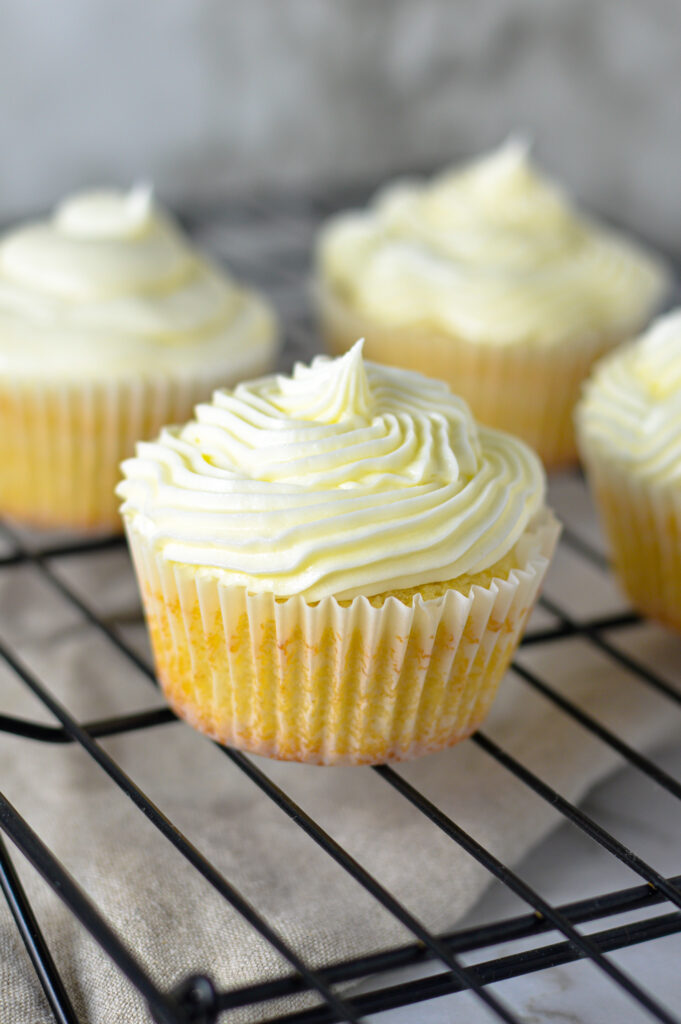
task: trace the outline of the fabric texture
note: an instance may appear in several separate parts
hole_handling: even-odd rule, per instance
[[[291,968],[180,856],[79,747],[43,744],[0,734],[0,788],[63,862],[160,986],[168,989],[191,972],[208,972],[219,987],[229,988],[288,973]],[[310,965],[319,965],[410,941],[413,937],[316,845],[214,745],[184,724],[175,723],[104,740],[101,745]],[[256,760],[257,764],[430,929],[449,930],[471,907],[492,877],[369,768],[321,768]],[[17,566],[0,573],[0,634],[81,722],[163,704],[160,695],[132,664],[60,597],[34,566]],[[448,751],[397,767],[398,771],[502,860],[513,865],[557,823],[558,813],[469,740]],[[668,701],[580,637],[525,647],[519,660],[638,749],[649,749],[679,733]],[[484,731],[567,798],[576,800],[621,762],[618,755],[510,672]],[[12,854],[81,1020],[90,1024],[136,1024],[150,1020],[145,1003],[13,847]],[[56,571],[137,649],[146,652],[146,636],[127,552],[118,549],[55,562]],[[52,1018],[6,905],[0,901],[0,1023],[47,1024]],[[589,615],[598,596],[588,574],[596,572],[563,548],[550,575],[546,590]],[[625,631],[638,656],[678,683],[679,638],[661,628],[643,623]],[[51,721],[43,709],[4,665],[0,667],[0,712]],[[258,1019],[306,1004],[310,996],[236,1012],[229,1020]],[[534,626],[548,622],[544,612]]]

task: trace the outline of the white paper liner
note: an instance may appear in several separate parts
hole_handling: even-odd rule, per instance
[[[476,729],[489,708],[539,590],[560,529],[551,512],[545,509],[516,544],[518,564],[505,579],[494,578],[488,586],[472,586],[467,596],[453,589],[427,602],[416,596],[411,607],[391,596],[378,608],[361,596],[344,606],[331,596],[312,606],[299,596],[278,601],[270,594],[250,594],[243,588],[221,584],[215,574],[168,562],[128,523],[128,537],[142,593],[160,682],[170,703],[184,719],[221,742],[271,757],[323,764],[362,764],[406,759],[449,746]]]
[[[661,621],[681,630],[681,491],[680,487],[655,485],[628,472],[603,453],[589,450],[588,440],[582,438],[581,448],[589,479],[611,551],[615,571],[622,586],[633,605],[644,614]]]
[[[119,462],[133,454],[136,441],[156,436],[165,424],[188,421],[197,402],[209,399],[214,389],[236,383],[233,375],[202,368],[179,378],[166,377],[65,382],[0,378],[0,513],[39,526],[68,526],[80,529],[122,529],[114,489],[120,479]],[[273,351],[256,351],[248,367],[255,376],[268,370]]]
[[[368,359],[412,369],[443,380],[469,403],[476,419],[519,436],[535,449],[548,467],[553,469],[578,462],[572,418],[573,408],[579,397],[581,386],[595,360],[624,340],[624,335],[589,334],[567,340],[558,345],[528,344],[501,345],[475,342],[429,327],[387,327],[376,323],[356,312],[322,282],[312,289],[324,340],[333,355],[342,355],[361,337],[365,337],[364,356]],[[632,336],[642,324],[632,324]]]

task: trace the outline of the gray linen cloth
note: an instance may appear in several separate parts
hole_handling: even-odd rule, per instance
[[[208,972],[219,986],[227,988],[288,973],[289,965],[194,871],[82,750],[73,746],[50,746],[0,734],[0,787],[90,895],[158,984],[168,989],[190,972]],[[214,745],[183,724],[175,723],[102,741],[104,748],[311,966],[410,941],[412,936],[272,803]],[[369,769],[309,767],[256,760],[258,764],[421,921],[434,931],[449,929],[471,908],[491,876]],[[55,592],[34,567],[17,567],[0,572],[0,634],[82,721],[162,704],[162,698],[137,670]],[[557,813],[474,744],[467,741],[452,750],[398,767],[408,779],[502,860],[514,864],[557,823]],[[638,749],[648,749],[678,735],[680,716],[671,703],[581,638],[527,647],[519,658]],[[568,798],[575,801],[621,762],[618,755],[509,672],[484,732]],[[144,1002],[20,855],[15,860],[80,1017],[89,1024],[133,1024],[150,1019]],[[146,643],[134,581],[125,551],[116,550],[59,562],[56,569],[107,620],[117,623],[127,641],[144,652]],[[52,1019],[6,906],[0,901],[0,1024],[42,1024]],[[562,546],[545,589],[576,614],[615,611],[623,605],[608,577]],[[680,638],[647,623],[627,631],[626,644],[678,686]],[[49,717],[6,668],[0,665],[0,711],[49,721]],[[573,517],[589,515],[581,485],[568,478],[553,487],[557,511]],[[305,997],[238,1012],[231,1020],[254,1019],[306,1004]],[[534,624],[547,623],[543,612]]]

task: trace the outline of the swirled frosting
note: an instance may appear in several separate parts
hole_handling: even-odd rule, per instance
[[[61,203],[50,220],[24,225],[0,239],[0,373],[47,376],[139,374],[144,372],[180,374],[189,366],[208,364],[211,371],[249,369],[265,363],[262,354],[273,348],[275,331],[271,313],[259,296],[236,286],[229,276],[200,256],[169,218],[154,203],[149,189],[137,188],[128,193],[106,191],[83,194]]]
[[[299,593],[314,601],[331,594],[342,599],[451,579],[489,567],[509,551],[543,503],[544,475],[538,458],[518,439],[475,424],[466,404],[441,383],[410,372],[363,362],[360,342],[340,359],[316,358],[310,366],[297,365],[291,377],[271,376],[214,393],[212,404],[198,405],[193,420],[184,426],[166,428],[156,442],[137,444],[137,457],[123,462],[122,511],[131,528],[144,534],[165,559],[217,572],[227,583],[283,597]]]
[[[579,444],[587,458],[590,450],[595,450],[611,458],[641,479],[656,484],[677,484],[681,479],[681,308],[656,321],[640,339],[599,362],[587,383],[576,413]]]
[[[473,341],[502,345],[518,342],[549,344],[601,333],[618,336],[638,331],[659,301],[668,283],[661,261],[619,235],[577,214],[563,194],[530,166],[525,146],[511,141],[496,152],[462,168],[450,170],[428,182],[402,181],[385,188],[367,210],[342,214],[330,220],[320,236],[318,259],[323,281],[355,311],[384,327],[428,325]]]

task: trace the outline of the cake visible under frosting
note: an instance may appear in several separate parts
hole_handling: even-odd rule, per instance
[[[234,585],[283,597],[299,593],[313,602],[331,594],[343,599],[452,579],[488,568],[509,552],[544,502],[544,474],[537,456],[518,439],[476,424],[466,404],[441,383],[415,373],[363,362],[360,342],[339,360],[318,357],[310,366],[296,365],[292,377],[271,376],[214,393],[212,404],[198,405],[193,420],[184,426],[166,428],[157,441],[137,444],[137,457],[123,462],[122,511],[132,530],[144,533],[167,560],[199,567]]]
[[[667,276],[658,259],[620,235],[579,215],[560,191],[532,168],[523,145],[512,141],[494,153],[471,164],[443,173],[429,182],[409,181],[395,183],[382,191],[367,210],[334,216],[323,230],[317,255],[323,280],[351,308],[382,327],[426,325],[477,342],[502,345],[518,342],[548,344],[600,333],[616,336],[639,330],[666,290]]]
[[[577,430],[586,454],[591,448],[608,456],[639,478],[658,484],[681,483],[681,308],[656,321],[640,339],[599,362],[584,389],[584,395],[577,409]]]
[[[169,218],[158,209],[147,189],[139,188],[127,193],[106,191],[83,194],[61,203],[50,220],[27,224],[0,238],[0,373],[29,377],[112,376],[151,373],[181,374],[185,368],[200,369],[204,361],[211,371],[248,369],[265,361],[252,355],[273,348],[275,329],[270,309],[257,295],[237,286],[226,273],[200,256]]]

